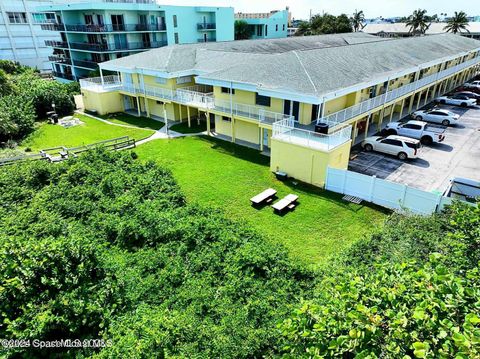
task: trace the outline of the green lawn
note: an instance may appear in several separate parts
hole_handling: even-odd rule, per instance
[[[20,148],[30,148],[33,152],[52,147],[62,146],[71,147],[94,143],[100,141],[123,136],[129,136],[138,140],[148,137],[155,132],[153,130],[129,128],[118,126],[110,125],[86,116],[75,114],[84,124],[68,128],[64,128],[58,125],[54,125],[47,123],[40,123],[38,128],[31,134],[27,138],[22,141]]]
[[[191,127],[188,127],[188,123],[186,122],[182,122],[174,125],[169,128],[173,131],[174,131],[185,134],[192,133],[198,133],[203,132],[207,130],[205,121],[201,121],[199,126],[196,120],[195,121],[191,121]]]
[[[114,123],[126,125],[136,126],[137,127],[155,130],[159,130],[164,126],[164,122],[154,120],[150,118],[142,117],[138,117],[123,113],[116,113],[112,114],[104,115],[97,116]]]
[[[222,208],[232,218],[244,220],[272,240],[284,243],[294,257],[312,265],[322,264],[328,257],[338,252],[363,236],[369,234],[384,221],[385,212],[373,207],[344,202],[339,195],[310,186],[278,181],[268,168],[269,159],[261,155],[257,151],[223,141],[205,137],[186,137],[169,140],[157,140],[144,144],[135,150],[141,159],[151,159],[170,168],[189,200]],[[282,216],[275,215],[268,206],[259,210],[251,207],[248,199],[269,187],[277,189],[279,198],[291,193],[299,194],[299,205],[294,211]]]

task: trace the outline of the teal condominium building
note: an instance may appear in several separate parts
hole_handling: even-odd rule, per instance
[[[49,59],[52,63],[52,70],[55,77],[60,80],[75,80],[85,77],[98,67],[98,63],[119,58],[150,49],[174,44],[221,41],[229,41],[234,39],[234,12],[232,7],[179,6],[161,5],[151,0],[104,0],[102,1],[51,5],[39,7],[38,11],[55,12],[56,22],[42,25],[42,29],[60,32],[60,40],[49,40],[45,43],[55,49]]]

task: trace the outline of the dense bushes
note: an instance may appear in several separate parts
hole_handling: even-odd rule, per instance
[[[353,246],[328,272],[317,286],[314,297],[306,302],[288,319],[279,326],[284,339],[283,353],[296,357],[327,356],[396,358],[401,357],[448,357],[469,358],[480,357],[480,282],[478,266],[480,257],[480,213],[478,207],[457,203],[442,214],[426,217],[392,215],[383,230]]]
[[[371,358],[448,357],[469,358],[480,357],[480,284],[478,264],[480,249],[480,215],[478,207],[456,204],[445,213],[429,217],[392,215],[384,227],[373,236],[360,241],[317,275],[292,263],[283,248],[265,240],[241,223],[232,223],[220,212],[187,203],[170,172],[152,163],[141,163],[131,152],[113,154],[96,150],[60,164],[32,163],[0,169],[0,337],[30,339],[101,338],[112,341],[112,346],[100,349],[59,349],[57,356],[97,356],[101,358],[204,357],[316,357]],[[30,349],[6,352],[12,356],[51,356],[52,352]]]
[[[275,326],[304,295],[308,295],[312,282],[311,274],[291,263],[284,249],[265,241],[241,224],[233,224],[218,212],[186,204],[185,200],[170,173],[151,163],[141,164],[128,153],[110,154],[101,151],[87,154],[78,159],[55,165],[37,163],[0,169],[0,202],[5,205],[0,208],[0,300],[0,337],[51,339],[69,337],[89,338],[102,337],[112,340],[114,345],[101,351],[98,355],[108,357],[157,357],[172,355],[183,357],[253,357],[272,352],[277,345]]]
[[[39,120],[45,118],[47,112],[52,110],[52,103],[55,103],[57,112],[61,115],[70,114],[74,109],[73,95],[80,92],[78,83],[64,84],[54,81],[41,78],[38,73],[29,68],[7,60],[0,60],[0,142],[10,139],[20,139],[33,129],[35,119]]]

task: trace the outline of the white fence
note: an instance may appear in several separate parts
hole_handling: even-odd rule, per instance
[[[387,208],[397,210],[406,210],[418,214],[430,214],[435,212],[439,212],[447,205],[452,203],[452,198],[447,197],[437,194],[417,189],[401,184],[346,170],[327,168],[326,189],[337,193],[354,196]]]

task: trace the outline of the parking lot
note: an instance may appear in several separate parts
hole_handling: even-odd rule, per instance
[[[449,127],[446,131],[446,137],[444,142],[427,146],[423,146],[418,159],[402,161],[393,156],[375,152],[366,152],[356,147],[351,152],[357,156],[349,164],[349,170],[369,175],[375,175],[380,178],[403,184],[423,190],[443,192],[446,188],[451,178],[456,177],[463,177],[480,181],[480,105],[473,108],[464,108],[446,105],[440,105],[439,107],[461,115],[459,124]]]

